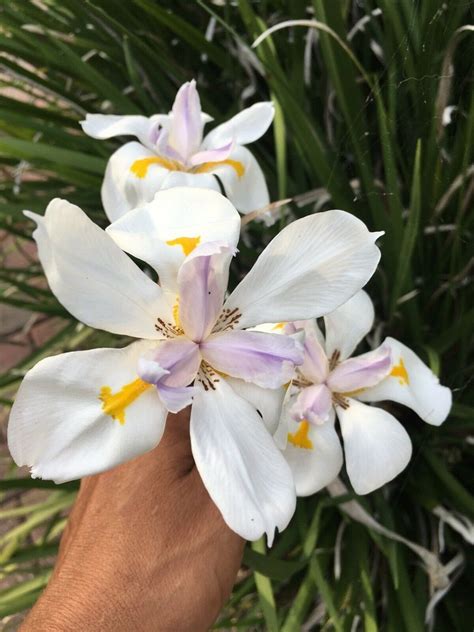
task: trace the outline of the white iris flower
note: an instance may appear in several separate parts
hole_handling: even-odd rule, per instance
[[[324,317],[325,337],[314,321],[289,324],[284,327],[285,333],[293,334],[295,330],[303,329],[305,333],[305,358],[303,364],[297,368],[289,396],[284,407],[276,437],[293,472],[298,495],[310,495],[327,485],[338,475],[343,463],[343,452],[335,426],[335,418],[338,418],[343,439],[346,470],[353,487],[358,494],[366,494],[380,487],[394,478],[408,465],[412,451],[411,441],[403,426],[387,410],[362,403],[390,400],[411,408],[427,423],[438,426],[445,420],[451,408],[452,396],[450,389],[440,384],[438,379],[414,352],[398,341],[389,337],[376,349],[358,356],[350,357],[359,343],[373,327],[374,309],[370,297],[362,290],[345,304]]]
[[[270,202],[264,175],[257,162],[245,145],[254,142],[266,132],[274,117],[274,105],[270,102],[259,102],[242,111],[228,121],[216,127],[203,138],[204,125],[213,119],[201,111],[200,101],[194,80],[183,84],[177,93],[171,112],[147,117],[139,115],[114,115],[88,114],[82,124],[85,133],[95,138],[105,139],[117,136],[134,136],[139,140],[126,143],[111,156],[107,166],[101,192],[104,209],[110,221],[114,221],[129,211],[151,201],[157,191],[178,186],[201,187],[220,191],[218,177],[224,188],[227,196],[238,210],[245,213],[264,207]]]

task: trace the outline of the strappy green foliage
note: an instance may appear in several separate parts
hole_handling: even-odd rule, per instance
[[[466,26],[472,16],[467,1],[423,0],[271,0],[228,2],[169,0],[10,0],[0,5],[0,152],[3,176],[0,186],[0,228],[15,246],[24,249],[31,237],[32,224],[20,213],[25,208],[42,213],[51,197],[62,196],[82,207],[100,226],[107,223],[98,197],[106,159],[119,143],[94,141],[83,134],[77,122],[88,112],[151,114],[168,110],[180,83],[196,77],[204,109],[219,122],[252,102],[272,98],[278,106],[274,129],[252,147],[267,176],[273,200],[291,196],[290,218],[325,208],[343,208],[364,220],[372,230],[384,230],[382,263],[369,288],[379,315],[379,334],[400,338],[424,358],[454,392],[456,404],[447,422],[437,430],[423,424],[405,408],[395,410],[414,441],[414,456],[408,469],[386,488],[357,501],[384,526],[438,554],[445,563],[461,553],[465,561],[450,575],[453,585],[435,609],[436,630],[467,630],[473,618],[473,575],[467,568],[472,555],[462,534],[446,524],[442,529],[435,507],[443,506],[456,520],[474,519],[474,498],[467,489],[473,478],[473,416],[471,335],[474,318],[472,287],[473,174],[474,99],[471,91],[474,32]],[[375,630],[422,632],[431,586],[418,556],[410,549],[345,515],[342,502],[325,493],[300,501],[294,519],[269,553],[261,542],[246,550],[244,572],[215,629],[274,630]],[[3,456],[5,477],[0,486],[0,586],[0,615],[7,630],[16,628],[16,614],[31,606],[48,580],[67,511],[74,498],[74,484],[58,488],[47,482],[19,479],[14,466]],[[53,337],[0,377],[0,398],[7,409],[24,372],[42,357],[61,351],[121,344],[120,340],[77,324],[45,288],[38,263],[26,267],[1,266],[0,302],[61,323]],[[251,223],[234,280],[246,272],[259,251],[277,229]],[[267,28],[285,20],[314,20],[313,27],[293,25],[274,33],[253,50],[252,43]]]

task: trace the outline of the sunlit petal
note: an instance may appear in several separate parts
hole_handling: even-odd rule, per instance
[[[346,468],[349,478],[354,489],[358,494],[366,494],[377,489],[397,476],[407,465],[411,457],[412,449],[410,438],[401,424],[390,414],[383,409],[369,406],[350,398],[348,409],[338,406],[336,410],[339,419],[343,437]]]
[[[343,360],[349,357],[353,352],[359,343],[369,332],[372,328],[374,320],[374,309],[372,301],[365,291],[359,290],[351,299],[329,314],[324,317],[326,345],[326,350],[328,357],[332,356],[334,352],[338,352],[339,359]]]
[[[163,433],[166,413],[155,388],[139,382],[136,365],[140,354],[149,346],[149,342],[137,342],[123,349],[101,349],[68,353],[44,359],[28,372],[19,389],[10,417],[8,429],[8,440],[10,451],[17,464],[31,466],[33,476],[63,482],[94,474],[111,468],[151,449],[157,445]],[[116,399],[116,405],[105,406],[104,392],[110,393],[110,400]]]
[[[167,308],[158,285],[149,279],[112,240],[109,236],[86,216],[81,209],[64,200],[55,199],[48,206],[43,217],[30,212],[24,213],[38,224],[33,234],[38,246],[38,253],[51,289],[61,303],[79,320],[92,327],[119,334],[142,338],[157,339],[163,336],[154,328],[158,317],[166,313]]]
[[[245,539],[256,540],[266,533],[269,543],[272,543],[276,527],[281,531],[287,526],[295,508],[296,496],[290,468],[277,448],[254,407],[236,394],[223,378],[213,388],[206,391],[201,387],[194,399],[191,415],[191,446],[196,465],[205,486],[229,527]]]
[[[272,102],[259,102],[240,112],[232,118],[213,129],[206,137],[203,144],[207,148],[213,148],[220,147],[234,141],[236,144],[243,145],[254,142],[264,134],[272,123],[274,116],[274,106]]]
[[[331,418],[323,424],[316,426],[310,423],[298,422],[288,419],[288,431],[289,439],[283,454],[291,468],[298,496],[307,496],[318,492],[335,479],[343,465],[343,451],[337,433],[334,427],[334,409],[331,409]]]
[[[366,283],[373,273],[380,258],[380,252],[374,242],[380,234],[369,232],[364,224],[352,215],[341,211],[330,211],[311,215],[293,222],[279,233],[264,250],[251,270],[227,300],[225,307],[229,309],[238,309],[242,315],[239,326],[245,328],[257,325],[263,322],[282,322],[314,318],[330,312],[346,301]]]
[[[179,268],[186,258],[199,244],[211,241],[222,241],[233,247],[237,246],[240,233],[240,217],[231,203],[219,193],[205,189],[193,189],[181,187],[158,192],[151,203],[134,210],[107,228],[107,232],[122,249],[134,256],[146,262],[157,271],[161,287],[174,296],[178,290],[177,276]]]

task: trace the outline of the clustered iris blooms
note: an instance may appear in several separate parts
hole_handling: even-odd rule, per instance
[[[163,434],[167,414],[192,404],[190,429],[193,456],[205,486],[231,528],[250,540],[266,533],[271,541],[275,528],[284,529],[294,510],[296,497],[291,472],[254,406],[238,392],[249,382],[254,389],[278,389],[292,378],[295,365],[303,363],[302,345],[295,338],[247,330],[273,317],[291,320],[323,315],[345,301],[371,277],[380,257],[375,238],[360,220],[342,211],[330,211],[298,219],[280,232],[261,254],[251,271],[226,299],[228,272],[239,234],[240,217],[232,204],[219,193],[204,189],[176,188],[157,193],[151,204],[131,212],[103,231],[77,207],[63,200],[52,200],[44,216],[27,213],[39,225],[34,234],[48,283],[60,302],[77,318],[90,326],[141,339],[122,349],[101,349],[68,353],[43,360],[26,375],[16,398],[9,424],[9,446],[16,463],[30,466],[33,475],[61,482],[100,472],[155,447]],[[124,249],[156,268],[161,284],[155,283],[131,261]]]
[[[339,210],[316,213],[293,222],[280,231],[258,257],[251,271],[228,293],[229,267],[237,249],[241,226],[240,213],[259,209],[269,202],[265,179],[256,161],[243,145],[259,138],[272,123],[273,104],[257,103],[203,137],[203,127],[211,118],[202,113],[195,82],[182,85],[169,115],[141,116],[88,115],[82,128],[96,139],[131,134],[140,139],[118,149],[108,163],[102,189],[103,205],[111,223],[104,232],[79,208],[62,199],[52,200],[43,216],[24,211],[38,226],[33,234],[51,291],[71,314],[90,327],[137,339],[124,347],[71,352],[44,359],[26,374],[12,408],[8,430],[9,448],[16,464],[30,466],[32,476],[63,482],[102,472],[154,448],[162,437],[168,415],[190,406],[190,437],[194,461],[207,490],[229,526],[243,538],[254,540],[266,533],[270,545],[276,529],[284,530],[294,512],[297,494],[304,495],[320,489],[337,475],[342,464],[342,450],[334,425],[335,410],[341,423],[348,474],[357,492],[366,493],[394,477],[407,463],[412,449],[405,429],[387,412],[361,403],[389,399],[411,406],[427,423],[440,424],[448,413],[452,397],[414,353],[389,337],[380,348],[354,359],[348,357],[373,324],[373,307],[362,289],[374,272],[381,255],[375,242],[380,233],[371,233],[358,218]],[[325,341],[314,319],[325,317]],[[217,175],[228,197],[221,195]],[[143,262],[139,268],[128,255]]]

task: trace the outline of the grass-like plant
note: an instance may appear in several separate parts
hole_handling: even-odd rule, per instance
[[[204,110],[220,122],[251,102],[272,99],[277,106],[273,131],[252,147],[264,169],[273,200],[292,198],[278,224],[319,209],[341,208],[363,219],[371,230],[384,230],[381,264],[368,289],[376,304],[379,336],[392,334],[415,350],[454,392],[454,407],[446,423],[438,429],[419,422],[407,408],[396,412],[414,441],[414,457],[408,469],[387,487],[362,499],[336,487],[299,502],[293,521],[268,553],[262,541],[246,548],[243,571],[215,629],[295,630],[423,631],[426,621],[437,630],[468,630],[473,619],[473,574],[468,572],[474,533],[474,498],[468,489],[472,474],[474,400],[469,385],[472,375],[472,247],[474,180],[474,100],[472,89],[473,30],[469,2],[436,0],[296,0],[182,1],[132,0],[9,0],[0,6],[0,152],[3,178],[0,187],[0,230],[10,246],[27,252],[33,226],[22,214],[23,208],[42,213],[51,197],[65,197],[83,208],[98,225],[107,225],[98,195],[107,158],[120,143],[95,141],[83,134],[78,123],[87,112],[151,114],[168,110],[178,86],[193,77],[197,80]],[[0,497],[0,618],[13,630],[19,613],[32,605],[49,579],[59,538],[77,487],[21,478],[3,451]],[[0,377],[0,398],[7,412],[24,372],[43,357],[67,350],[119,345],[125,341],[76,323],[47,289],[39,263],[11,264],[5,255],[0,274],[0,302],[54,321],[54,335]],[[277,228],[249,221],[234,282],[247,271]],[[251,46],[269,28],[287,20],[288,24]]]

